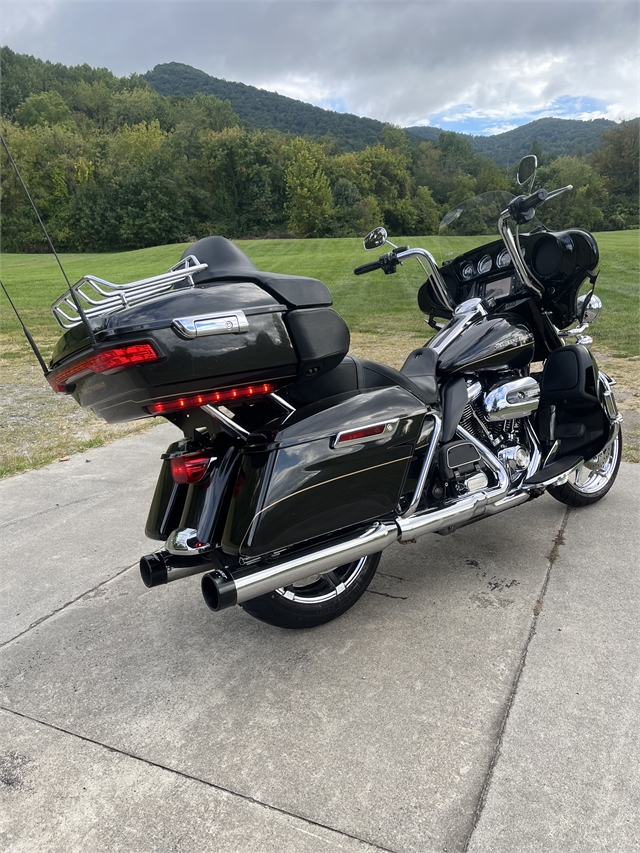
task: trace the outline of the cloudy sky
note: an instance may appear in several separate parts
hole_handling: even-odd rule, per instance
[[[546,115],[585,119],[601,117],[619,120],[639,115],[639,3],[605,0],[423,0],[414,3],[403,0],[253,0],[74,0],[2,0],[1,43],[18,52],[69,65],[85,63],[108,68],[119,76],[148,71],[157,64],[174,61],[188,64],[217,77],[242,82],[339,111],[346,111],[401,125],[428,124],[469,133],[497,133]]]

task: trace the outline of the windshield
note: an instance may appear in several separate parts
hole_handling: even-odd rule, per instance
[[[501,212],[505,210],[514,197],[511,193],[504,191],[493,191],[479,195],[460,203],[445,215],[440,223],[439,232],[440,264],[445,263],[465,252],[495,240],[499,239],[498,220]],[[542,225],[535,217],[527,225],[527,230],[533,231]]]

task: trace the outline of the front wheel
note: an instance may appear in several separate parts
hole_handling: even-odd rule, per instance
[[[366,590],[377,569],[381,554],[377,553],[338,567],[327,573],[314,575],[287,587],[282,587],[270,593],[250,600],[241,605],[248,614],[260,620],[278,627],[289,628],[310,628],[326,623],[340,616],[354,605]]]
[[[568,482],[560,486],[549,486],[548,491],[557,500],[570,506],[577,507],[586,506],[597,502],[609,491],[617,476],[621,460],[622,450],[622,435],[619,425],[616,425],[614,437],[601,452],[589,460],[585,460],[575,473],[573,482]]]

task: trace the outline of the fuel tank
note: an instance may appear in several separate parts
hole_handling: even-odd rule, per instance
[[[501,314],[483,318],[468,327],[457,337],[452,337],[451,342],[441,351],[438,369],[441,374],[469,372],[476,373],[509,369],[518,369],[526,366],[532,361],[534,352],[534,335],[522,322],[521,318],[513,314]]]

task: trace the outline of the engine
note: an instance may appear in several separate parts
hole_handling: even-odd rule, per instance
[[[474,382],[469,385],[469,393],[470,399],[464,411],[460,422],[461,426],[491,450],[500,459],[513,483],[521,478],[529,464],[531,456],[531,443],[524,425],[524,419],[529,416],[538,408],[540,395],[540,385],[532,376],[507,379],[484,391],[479,382]]]

